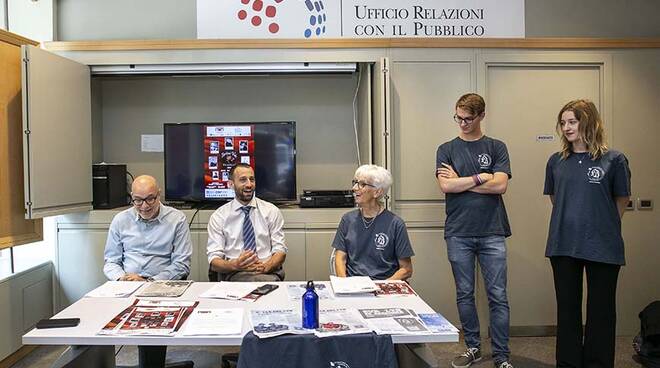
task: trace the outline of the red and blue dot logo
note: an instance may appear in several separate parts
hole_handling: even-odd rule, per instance
[[[323,1],[319,0],[317,1],[305,0],[305,4],[307,8],[310,13],[309,20],[309,26],[305,29],[304,34],[305,38],[309,38],[313,36],[320,36],[326,32],[326,28],[325,24],[327,20],[325,9]]]
[[[269,33],[275,35],[280,31],[280,25],[276,19],[280,11],[279,6],[285,0],[239,0],[243,7],[237,13],[237,17],[240,21],[249,22],[250,25],[256,28],[266,27]],[[304,5],[307,10],[307,18],[304,20],[305,24],[303,34],[304,38],[318,37],[326,33],[326,29],[327,17],[323,1],[319,0],[305,0]]]

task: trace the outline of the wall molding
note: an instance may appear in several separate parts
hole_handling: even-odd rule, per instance
[[[1,41],[18,46],[25,45],[32,45],[36,46],[40,44],[39,43],[30,39],[21,36],[4,30],[0,29],[0,41]]]
[[[377,39],[331,39],[309,40],[277,39],[230,39],[206,40],[202,39],[180,40],[119,40],[97,41],[67,41],[47,42],[43,43],[44,48],[51,51],[97,51],[162,50],[215,49],[314,49],[355,48],[514,48],[537,49],[575,49],[630,48],[660,48],[660,38],[628,38],[622,39],[600,38],[491,38],[487,39],[469,38],[381,38]]]

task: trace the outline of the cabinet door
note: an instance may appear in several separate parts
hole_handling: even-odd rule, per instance
[[[537,333],[535,329],[542,325],[541,334],[556,323],[555,297],[552,272],[548,259],[544,257],[551,206],[549,199],[542,195],[546,163],[551,154],[559,150],[560,146],[558,139],[554,141],[536,140],[538,136],[553,136],[558,111],[567,102],[576,98],[588,98],[595,102],[605,118],[605,125],[609,124],[606,114],[607,108],[603,82],[606,77],[603,64],[600,59],[574,66],[576,60],[566,59],[565,64],[539,65],[519,59],[505,63],[498,59],[493,62],[490,55],[485,57],[485,76],[483,92],[488,104],[486,134],[502,140],[507,144],[513,176],[509,184],[504,199],[513,235],[507,241],[508,283],[507,291],[511,310],[511,334]],[[540,103],[532,108],[519,101],[530,101],[534,99]],[[481,305],[486,306],[486,295],[481,293]],[[516,55],[516,59],[526,55]]]
[[[24,187],[25,197],[26,218],[37,218],[75,212],[87,211],[91,209],[92,195],[91,105],[90,72],[87,66],[53,54],[33,46],[22,46],[23,122]]]
[[[306,263],[307,267],[306,278],[308,280],[329,280],[330,272],[330,257],[332,250],[331,245],[337,229],[330,229],[328,230],[308,230],[306,234]]]
[[[192,245],[192,253],[190,263],[190,272],[187,280],[192,280],[198,282],[208,282],[208,263],[206,259],[206,248],[208,237],[206,231],[200,230],[191,230],[190,233]]]
[[[288,249],[285,262],[283,266],[285,273],[285,281],[294,281],[305,280],[306,276],[306,244],[305,233],[302,229],[297,231],[291,230],[285,230],[285,241]]]
[[[196,233],[197,241],[197,253],[193,252],[193,258],[191,261],[192,264],[197,263],[197,269],[199,280],[194,281],[209,282],[208,276],[209,266],[208,257],[206,252],[208,243],[208,232],[206,231],[200,230],[198,231],[191,232],[191,236]]]
[[[409,228],[408,232],[415,254],[413,258],[413,275],[409,282],[422,299],[436,311],[445,317],[456,326],[460,325],[457,310],[454,277],[447,256],[446,244],[444,240],[444,233],[443,229],[425,228]]]
[[[60,287],[57,304],[59,310],[63,309],[79,299],[88,292],[105,283],[107,279],[103,273],[104,259],[104,250],[108,232],[107,228],[91,229],[59,229],[57,247],[57,276]]]

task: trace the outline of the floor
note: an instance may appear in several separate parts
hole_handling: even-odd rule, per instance
[[[554,367],[554,337],[516,337],[510,339],[510,347],[512,352],[511,361],[516,368],[549,368]],[[234,348],[204,347],[173,347],[168,350],[168,360],[194,360],[196,368],[219,367],[220,356],[225,352],[238,350]],[[20,368],[27,367],[44,368],[49,367],[54,362],[65,347],[57,346],[44,346],[38,348],[11,368]],[[632,337],[618,337],[615,368],[642,367],[633,361]],[[452,358],[463,351],[463,344],[429,344],[441,367],[448,367]],[[126,346],[117,351],[117,364],[124,366],[133,366],[137,364],[137,348]],[[492,367],[493,363],[489,358],[490,346],[484,346],[484,359],[472,366],[476,368]]]

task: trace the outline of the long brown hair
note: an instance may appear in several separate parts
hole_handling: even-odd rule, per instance
[[[579,122],[578,129],[580,137],[584,141],[591,156],[595,159],[600,158],[608,149],[605,140],[605,136],[602,119],[595,105],[592,101],[584,99],[579,99],[568,102],[559,112],[557,119],[556,129],[560,137],[562,147],[561,151],[562,159],[566,159],[572,152],[572,146],[561,131],[561,118],[563,113],[567,111],[572,111]]]

